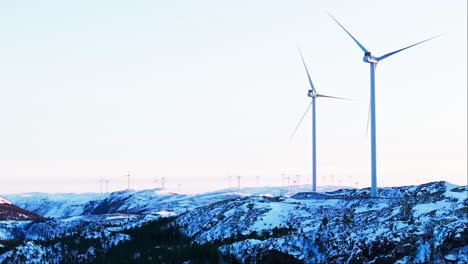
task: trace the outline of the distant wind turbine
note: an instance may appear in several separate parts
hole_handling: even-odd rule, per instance
[[[300,49],[298,49],[305,69],[306,71],[310,87],[308,91],[308,97],[311,97],[311,102],[302,116],[294,131],[291,136],[290,141],[300,126],[310,107],[312,106],[312,192],[316,192],[317,181],[316,176],[317,178],[316,154],[316,112],[315,99],[321,97],[326,98],[339,99],[350,100],[345,98],[330,96],[321,94],[318,94],[313,84],[311,77]]]
[[[153,182],[155,183],[155,188],[157,188],[157,185],[159,180],[156,176]]]
[[[363,45],[330,14],[328,15],[348,34],[364,53],[363,61],[370,64],[370,112],[369,110],[370,117],[371,139],[371,193],[373,197],[377,196],[377,170],[376,137],[376,119],[375,86],[375,71],[378,63],[384,59],[393,55],[400,52],[433,39],[440,36],[435,36],[408,46],[388,53],[382,56],[378,57],[373,56]]]
[[[106,193],[108,193],[108,184],[110,180],[111,179],[104,179],[106,186]]]
[[[166,178],[164,177],[159,178],[161,179],[155,178],[154,183],[155,181],[155,184],[156,186],[159,181],[161,184],[161,188],[164,189],[164,184],[165,186]]]
[[[296,176],[296,180],[298,187],[300,184],[300,179],[301,175],[299,174],[294,175]]]
[[[161,188],[164,189],[165,188],[166,178],[163,176],[161,179]]]
[[[285,179],[288,179],[288,189],[289,187],[289,176],[288,176],[283,172],[281,173],[282,179],[282,186],[285,187]]]
[[[237,189],[239,193],[240,190],[240,180],[242,176],[235,176],[236,179],[237,177]]]
[[[103,184],[105,181],[105,180],[102,176],[101,178],[98,182],[100,183],[100,192],[102,195],[103,191]]]
[[[126,177],[127,177],[127,181],[128,185],[127,186],[127,190],[130,190],[130,175],[131,177],[130,172],[127,172],[127,174],[123,176]]]

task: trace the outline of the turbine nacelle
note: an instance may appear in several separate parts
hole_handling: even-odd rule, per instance
[[[365,52],[364,54],[363,61],[369,63],[378,63],[378,59],[370,54],[372,53],[370,52]]]
[[[307,93],[308,97],[316,98],[318,94],[313,90],[311,89],[309,90],[308,91],[308,95]]]

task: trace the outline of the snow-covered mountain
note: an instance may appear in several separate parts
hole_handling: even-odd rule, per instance
[[[0,204],[11,204],[11,202],[4,198],[0,197]]]
[[[254,188],[244,188],[239,191],[232,189],[227,189],[199,194],[182,194],[170,192],[158,188],[139,191],[128,190],[102,194],[92,193],[84,193],[80,194],[68,193],[60,193],[56,194],[44,193],[30,193],[7,195],[3,196],[20,207],[43,216],[57,218],[85,215],[106,214],[120,213],[131,214],[148,214],[163,211],[172,211],[179,214],[194,208],[210,204],[219,201],[240,197],[255,195],[264,195],[279,196],[283,194],[288,194],[288,189],[279,187],[256,187]],[[338,188],[331,185],[319,188],[319,192],[335,190]],[[301,186],[295,191],[306,191],[310,190],[310,186]]]
[[[468,262],[467,189],[442,182],[418,186],[380,189],[381,198],[370,198],[369,189],[361,190],[341,190],[329,193],[300,193],[290,198],[276,197],[247,197],[218,203],[192,211],[179,217],[176,222],[183,227],[183,231],[196,242],[203,243],[218,241],[222,243],[221,250],[224,254],[231,254],[243,263],[251,263],[263,259],[268,259],[270,254],[290,256],[297,260],[309,263],[438,263],[455,259],[462,263]]]
[[[0,197],[0,221],[11,220],[34,220],[42,218],[40,215],[30,212],[19,207],[11,203],[11,202],[4,198]]]
[[[140,191],[124,191],[105,195],[95,194],[31,194],[11,195],[6,198],[26,209],[46,215],[50,219],[31,221],[0,221],[0,262],[10,263],[16,261],[23,263],[62,262],[72,261],[76,263],[99,262],[117,256],[127,256],[132,263],[158,263],[153,256],[183,256],[182,252],[188,252],[198,245],[204,245],[207,252],[215,247],[219,262],[262,263],[468,263],[468,191],[466,186],[457,186],[442,181],[418,186],[410,186],[378,189],[381,197],[371,198],[369,189],[347,189],[320,193],[300,192],[291,196],[279,196],[286,191],[271,187],[243,189],[239,192],[227,190],[196,195],[184,195],[169,193],[159,189]],[[156,230],[169,230],[169,237],[179,237],[188,248],[178,251],[182,246],[173,246],[158,239],[167,235],[153,235],[145,240],[145,235]],[[157,222],[169,215],[168,222]],[[177,263],[181,260],[165,259]]]

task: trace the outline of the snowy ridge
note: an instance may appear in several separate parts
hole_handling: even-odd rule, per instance
[[[341,190],[324,194],[308,193],[301,193],[289,198],[275,198],[261,197],[239,198],[231,201],[221,202],[197,209],[181,216],[177,220],[186,234],[199,243],[218,241],[224,244],[220,249],[226,254],[233,254],[239,261],[249,263],[254,262],[269,252],[278,252],[286,254],[306,263],[392,263],[396,262],[441,263],[442,259],[457,256],[458,263],[466,263],[468,259],[468,229],[466,215],[468,207],[468,195],[466,187],[461,187],[442,182],[415,186],[380,189],[379,193],[383,198],[370,198],[370,190]]]
[[[144,214],[155,213],[161,211],[171,211],[177,213],[182,213],[186,211],[200,206],[204,206],[214,202],[234,198],[254,195],[277,196],[287,193],[287,189],[278,187],[258,187],[254,188],[244,188],[239,191],[232,189],[227,189],[205,193],[197,194],[185,194],[171,193],[159,188],[139,191],[127,190],[103,194],[95,193],[84,193],[80,194],[68,193],[59,193],[55,194],[43,193],[29,193],[9,195],[5,195],[5,197],[20,207],[46,217],[66,217],[97,214],[125,213],[134,214]],[[336,190],[337,187],[327,186],[318,190],[321,191]],[[310,190],[310,186],[301,186],[298,191]]]
[[[16,206],[6,199],[1,197],[0,198],[0,221],[5,220],[24,220],[39,219],[42,217],[41,216],[23,209]]]
[[[27,252],[35,252],[34,257],[23,263],[38,263],[50,261],[50,256],[57,256],[57,263],[62,255],[56,253],[64,250],[59,244],[33,242],[55,238],[67,239],[71,237],[75,242],[77,234],[86,234],[86,238],[97,239],[105,250],[132,238],[124,229],[138,226],[161,217],[176,216],[174,223],[191,241],[216,245],[225,257],[246,263],[292,263],[468,263],[468,186],[459,186],[444,182],[436,182],[416,186],[395,187],[379,189],[379,198],[370,198],[370,189],[342,189],[319,193],[303,192],[281,196],[287,190],[273,187],[240,189],[240,191],[226,190],[194,195],[185,195],[169,193],[159,189],[139,191],[123,191],[104,195],[96,194],[26,194],[6,196],[11,200],[29,209],[41,210],[54,218],[37,221],[0,221],[0,261],[18,261]],[[75,257],[83,262],[92,262],[97,249],[92,247],[80,253]],[[16,241],[25,240],[12,250],[2,252],[1,241]]]
[[[4,198],[0,197],[0,204],[10,204],[12,203]]]

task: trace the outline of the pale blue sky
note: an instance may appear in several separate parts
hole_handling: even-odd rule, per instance
[[[180,182],[184,192],[228,187],[227,175],[243,175],[243,185],[254,184],[256,175],[260,175],[262,184],[281,184],[280,172],[304,175],[303,180],[311,173],[310,114],[291,144],[288,139],[309,100],[306,96],[308,84],[296,47],[301,47],[318,91],[325,94],[354,98],[352,102],[325,100],[318,101],[318,185],[329,184],[331,177],[348,181],[348,175],[361,186],[370,186],[369,138],[365,137],[369,92],[369,66],[362,61],[362,52],[327,15],[328,10],[370,50],[378,56],[441,33],[442,37],[396,55],[382,62],[377,70],[378,185],[406,185],[431,180],[445,180],[466,185],[467,169],[467,6],[466,0],[363,1],[217,1],[12,1],[0,3],[0,124],[0,193],[39,191],[56,192],[76,192],[99,191],[99,177],[109,177],[111,190],[124,189],[126,185],[125,172],[132,171],[132,186],[137,189],[154,187],[153,177],[168,177],[167,186],[175,190]]]

